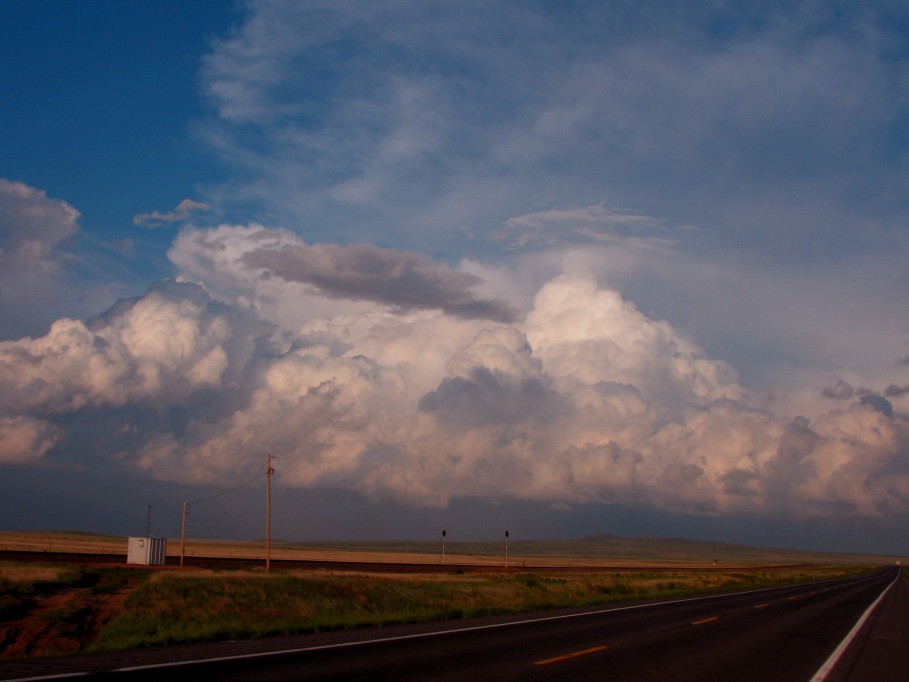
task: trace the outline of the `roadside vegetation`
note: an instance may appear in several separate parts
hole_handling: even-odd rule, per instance
[[[149,572],[117,567],[98,568],[73,565],[52,565],[29,562],[0,562],[0,659],[81,651],[96,639],[101,627],[117,613],[131,590],[149,577]]]
[[[24,613],[35,601],[43,596],[59,592],[73,586],[80,586],[92,581],[96,577],[89,572],[79,567],[39,566],[29,563],[11,563],[0,563],[0,621],[12,620]]]
[[[697,594],[847,577],[863,571],[854,567],[809,567],[717,572],[683,570],[671,571],[509,572],[409,574],[374,574],[296,570],[278,571],[189,571],[153,573],[129,595],[121,611],[104,626],[90,648],[104,652],[177,643],[235,639],[502,614]]]

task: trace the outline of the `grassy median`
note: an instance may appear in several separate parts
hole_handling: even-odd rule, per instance
[[[92,650],[119,650],[176,643],[233,639],[511,613],[721,591],[844,577],[862,571],[854,567],[812,567],[797,569],[770,569],[755,571],[705,572],[692,571],[624,572],[595,571],[583,572],[388,574],[332,573],[309,571],[250,571],[216,572],[203,571],[156,573],[132,592],[122,612],[103,628]]]

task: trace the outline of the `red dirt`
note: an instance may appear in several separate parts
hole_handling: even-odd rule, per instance
[[[26,612],[19,619],[0,622],[0,659],[9,659],[77,652],[83,650],[95,640],[102,626],[120,612],[129,594],[138,583],[138,575],[125,586],[111,592],[103,591],[104,580],[103,575],[100,583],[89,587],[71,587],[56,593],[34,598]]]

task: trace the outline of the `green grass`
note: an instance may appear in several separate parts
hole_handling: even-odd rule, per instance
[[[139,586],[130,596],[122,613],[103,628],[93,650],[119,650],[176,643],[206,641],[376,626],[386,624],[462,618],[682,595],[842,577],[858,569],[813,568],[804,570],[744,572],[601,572],[562,574],[528,573],[403,575],[336,575],[298,571],[263,574],[161,574]]]

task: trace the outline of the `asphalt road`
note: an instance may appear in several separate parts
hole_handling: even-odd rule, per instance
[[[885,682],[909,680],[909,581],[900,578],[885,595],[878,607],[869,616],[867,625],[858,632],[853,645],[847,649],[837,664],[826,678],[825,682],[862,682],[868,680]]]
[[[450,623],[290,638],[272,643],[279,651],[252,650],[246,643],[224,643],[215,648],[198,647],[195,655],[209,660],[177,665],[134,658],[83,659],[84,669],[98,673],[92,677],[127,682],[150,680],[470,680],[694,680],[806,682],[827,665],[826,680],[909,680],[909,585],[895,567],[863,578],[683,600]],[[834,666],[829,657],[853,630],[856,635]],[[874,611],[868,607],[884,594]],[[862,628],[854,627],[865,616]]]

